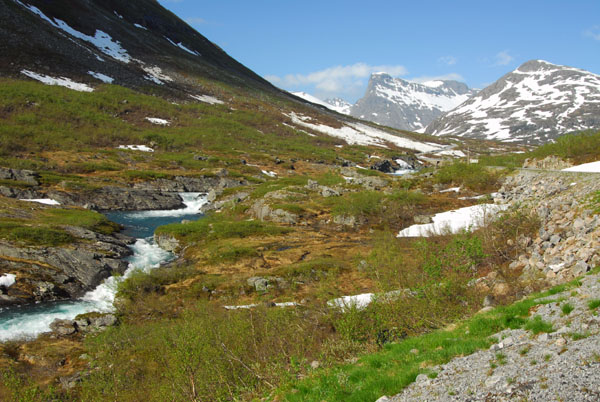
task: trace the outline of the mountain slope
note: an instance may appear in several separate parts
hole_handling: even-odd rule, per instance
[[[504,76],[455,109],[433,122],[427,127],[426,132],[435,135],[454,135],[463,137],[535,144],[547,142],[566,132],[600,127],[600,76],[580,69],[556,65],[540,60],[533,60],[523,64],[516,70]]]
[[[396,128],[415,131],[422,130],[432,121],[444,112],[452,109],[470,98],[475,92],[464,84],[456,81],[444,81],[438,80],[420,84],[392,77],[384,73],[376,73],[371,76],[365,96],[359,100],[351,109],[351,116],[372,121],[384,125]]]
[[[198,77],[224,82],[228,84],[280,93],[272,85],[236,61],[154,0],[141,0],[133,2],[88,0],[73,2],[33,0],[2,0],[0,11],[0,74],[15,78],[24,78],[24,71],[31,71],[30,77],[40,76],[54,78],[64,77],[77,82],[92,85],[104,82],[109,82],[149,92],[158,91],[180,96],[187,92],[191,95],[197,94],[201,83]]]

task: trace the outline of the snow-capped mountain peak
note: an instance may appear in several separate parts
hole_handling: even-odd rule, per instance
[[[292,94],[303,99],[315,104],[323,106],[331,110],[333,110],[339,113],[348,115],[350,110],[351,104],[340,98],[330,99],[324,101],[312,95],[305,92],[292,92]]]
[[[512,72],[507,74],[469,100],[427,126],[426,132],[436,135],[453,135],[471,138],[490,139],[512,142],[522,142],[534,144],[546,142],[566,132],[600,127],[600,76],[580,69],[557,65],[541,60],[532,60],[523,64]]]
[[[434,80],[423,83],[417,83],[393,77],[382,72],[372,74],[369,83],[365,96],[358,101],[351,109],[351,115],[360,118],[397,128],[416,131],[425,129],[428,124],[444,112],[452,109],[473,96],[474,92],[464,84],[456,81]]]

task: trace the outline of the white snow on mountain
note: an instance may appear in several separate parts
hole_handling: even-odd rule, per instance
[[[22,70],[21,73],[31,78],[41,82],[47,85],[56,85],[65,87],[74,90],[82,92],[92,92],[95,90],[93,88],[87,85],[82,83],[78,83],[68,78],[64,77],[53,77],[48,75],[42,74],[27,70]]]
[[[356,123],[348,123],[340,128],[336,128],[317,123],[312,123],[310,117],[297,114],[293,112],[288,115],[293,124],[300,126],[334,137],[342,139],[350,145],[372,145],[387,148],[387,143],[389,143],[403,148],[415,150],[421,152],[432,152],[441,149],[441,145],[430,143],[424,143],[407,138],[394,135],[382,130],[364,124]]]
[[[349,115],[350,105],[347,101],[345,105],[340,103],[344,100],[338,99],[334,100],[339,102],[336,104],[329,103],[318,98],[312,95],[305,92],[292,92],[292,94],[310,102],[318,105],[323,106],[331,110],[333,110],[339,113]]]
[[[540,60],[533,60],[524,64],[514,71],[506,75],[463,104],[436,120],[428,126],[426,132],[436,135],[454,135],[464,137],[498,140],[509,142],[520,141],[538,143],[547,141],[567,132],[600,127],[600,76],[580,69],[556,65]]]
[[[428,124],[443,113],[452,109],[469,99],[476,91],[468,88],[465,84],[455,81],[432,80],[422,83],[413,82],[393,77],[385,73],[376,73],[371,75],[366,94],[352,106],[350,115],[375,122],[379,124],[406,130],[423,131]]]
[[[120,42],[112,39],[110,35],[100,30],[96,30],[94,36],[90,36],[76,30],[71,27],[63,21],[59,19],[52,19],[48,17],[40,10],[34,6],[26,5],[18,0],[12,0],[26,8],[55,27],[58,28],[72,36],[90,43],[96,47],[99,50],[109,56],[126,63],[130,62],[131,58],[126,50],[122,48]]]

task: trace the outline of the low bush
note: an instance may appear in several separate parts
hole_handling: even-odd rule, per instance
[[[254,236],[263,236],[278,235],[288,233],[293,229],[280,227],[275,225],[264,222],[251,220],[236,220],[221,215],[211,214],[200,220],[182,224],[171,224],[159,227],[156,231],[157,234],[169,234],[184,239],[188,242],[199,241],[205,242],[211,240],[237,238],[244,238]]]
[[[454,185],[464,187],[474,191],[480,192],[496,190],[499,185],[499,180],[501,176],[500,172],[491,170],[479,164],[469,164],[457,161],[451,164],[445,165],[435,171],[434,180],[438,183],[448,185]]]

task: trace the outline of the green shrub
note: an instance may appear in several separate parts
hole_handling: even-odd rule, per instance
[[[183,238],[187,241],[206,241],[219,239],[240,238],[244,238],[254,236],[263,236],[278,235],[288,233],[293,229],[278,226],[264,222],[251,220],[235,220],[215,214],[211,214],[200,220],[182,224],[171,224],[159,227],[156,231],[157,234],[170,234],[178,237]]]
[[[541,316],[535,316],[534,318],[529,320],[525,326],[525,329],[531,331],[535,334],[538,334],[542,332],[549,333],[554,331],[552,324],[543,320]]]
[[[0,237],[4,238],[8,240],[35,246],[56,246],[68,244],[74,242],[75,239],[69,234],[63,231],[40,226],[24,226],[16,223],[2,222],[0,225]]]
[[[565,303],[561,305],[561,310],[564,316],[565,315],[569,315],[574,309],[574,308],[571,304],[567,303]]]
[[[377,191],[361,191],[359,192],[346,194],[342,197],[336,197],[332,212],[334,216],[350,216],[375,215],[381,211],[382,205],[382,201],[385,197],[385,194]]]
[[[478,192],[494,190],[498,188],[501,174],[499,172],[491,170],[479,164],[468,164],[460,161],[456,161],[451,164],[445,165],[435,171],[434,180],[438,183],[448,185],[450,184],[464,187]]]

